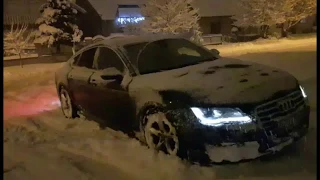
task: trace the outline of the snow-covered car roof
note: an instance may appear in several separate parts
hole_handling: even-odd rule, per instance
[[[104,44],[112,46],[125,46],[125,45],[141,43],[146,42],[151,42],[163,39],[170,39],[179,38],[183,38],[183,37],[175,35],[159,35],[150,34],[146,35],[133,35],[123,36],[119,36],[116,38],[111,38],[105,39],[101,41],[96,42],[91,44],[92,46],[100,44]]]

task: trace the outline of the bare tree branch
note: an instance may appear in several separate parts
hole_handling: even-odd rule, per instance
[[[21,60],[21,55],[26,48],[32,43],[33,39],[33,33],[31,32],[27,32],[28,26],[29,25],[25,24],[20,25],[20,23],[18,24],[14,24],[12,21],[10,32],[4,34],[4,51],[7,52],[17,55],[19,55],[19,56]]]

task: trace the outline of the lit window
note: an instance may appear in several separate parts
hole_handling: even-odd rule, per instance
[[[118,17],[116,21],[119,25],[123,25],[131,23],[137,23],[140,21],[144,20],[145,18],[142,16],[140,7],[137,5],[119,5],[118,8]]]
[[[118,19],[117,17],[117,22],[122,25],[124,25],[130,23],[138,23],[138,22],[143,20],[146,18],[142,17],[119,17]]]

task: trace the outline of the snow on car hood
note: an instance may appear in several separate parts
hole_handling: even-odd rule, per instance
[[[297,81],[293,76],[286,72],[273,68],[255,63],[243,61],[235,59],[226,58],[222,58],[217,60],[205,62],[200,64],[185,67],[177,69],[154,73],[142,75],[134,77],[129,86],[129,91],[139,91],[143,89],[151,89],[157,91],[161,91],[172,90],[186,93],[193,99],[201,103],[212,104],[249,103],[256,103],[267,99],[274,95],[276,92],[284,90],[290,90],[297,87]]]

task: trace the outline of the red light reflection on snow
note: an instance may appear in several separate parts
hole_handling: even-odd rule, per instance
[[[37,89],[41,92],[34,92],[23,94],[18,95],[18,97],[24,97],[24,99],[22,100],[16,100],[11,98],[9,99],[4,99],[4,120],[8,120],[9,118],[25,116],[30,116],[40,114],[41,112],[54,110],[60,107],[60,102],[56,93],[51,87],[50,89]]]

